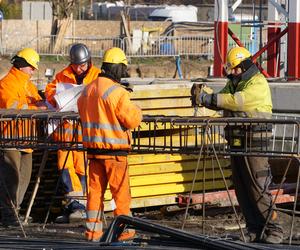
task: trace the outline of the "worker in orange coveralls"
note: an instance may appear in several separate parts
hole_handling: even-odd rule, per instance
[[[127,67],[128,63],[124,51],[118,48],[111,48],[105,52],[103,59],[102,71],[98,78],[85,88],[78,100],[78,109],[82,124],[83,144],[87,151],[90,162],[89,167],[89,188],[87,204],[86,239],[90,241],[99,241],[103,233],[102,230],[103,225],[102,221],[104,194],[109,183],[112,196],[116,204],[116,208],[114,211],[114,216],[125,215],[131,215],[130,208],[131,197],[130,190],[127,156],[131,142],[131,133],[129,129],[137,127],[141,123],[142,117],[141,109],[130,101],[129,94],[120,83],[121,78],[128,76],[127,71]],[[120,241],[131,239],[134,237],[135,233],[134,229],[125,229],[118,239]]]
[[[21,150],[13,148],[8,148],[0,151],[0,193],[1,215],[1,221],[3,226],[7,227],[19,225],[18,218],[19,209],[22,202],[30,181],[32,169],[32,149],[27,149]],[[5,77],[0,80],[0,108],[5,109],[46,109],[46,106],[39,94],[37,88],[30,80],[31,77],[38,68],[38,64],[40,59],[39,54],[34,50],[30,48],[24,48],[17,53],[12,59],[11,62],[13,66]],[[7,125],[3,125],[1,132],[1,136],[8,136],[9,138],[15,134],[19,136],[25,136],[22,131],[27,131],[29,130],[21,126],[17,127],[13,122],[9,122]]]
[[[66,193],[66,203],[63,214],[57,217],[55,221],[57,223],[66,223],[78,221],[86,218],[85,207],[85,201],[81,198],[85,193],[85,189],[86,185],[85,180],[85,169],[84,156],[83,152],[75,151],[69,152],[65,150],[58,150],[58,168],[61,172],[61,179],[64,190]],[[91,54],[86,45],[79,43],[72,45],[70,52],[70,65],[57,74],[54,80],[46,86],[45,95],[48,102],[55,107],[57,106],[54,96],[56,93],[56,88],[58,83],[84,85],[88,84],[97,78],[101,70],[94,66],[91,61]],[[64,125],[64,135],[66,140],[72,141],[72,136],[70,132],[74,129],[71,124],[66,122]]]

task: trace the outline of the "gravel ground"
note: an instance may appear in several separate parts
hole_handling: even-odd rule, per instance
[[[236,216],[233,212],[232,208],[226,207],[228,208],[208,208],[205,212],[205,216],[203,216],[203,211],[189,211],[184,228],[184,230],[195,235],[202,234],[214,237],[218,237],[236,240],[239,239],[240,231]],[[159,211],[153,211],[151,212],[147,212],[143,214],[138,214],[139,216],[143,216],[153,222],[169,226],[181,230],[184,218],[184,212],[166,214]],[[284,244],[288,244],[292,225],[292,216],[282,212],[278,212],[279,223],[282,227],[284,231]],[[292,244],[299,245],[300,250],[300,217],[295,217],[294,219],[292,239]],[[244,229],[245,225],[242,214],[237,211],[237,215],[241,226]],[[286,205],[280,208],[292,209],[292,205]]]
[[[202,211],[189,211],[184,227],[184,231],[191,233],[194,235],[204,235],[222,238],[223,239],[231,239],[236,240],[239,236],[239,227],[236,221],[236,217],[230,208],[210,208],[205,211],[205,220],[202,219],[203,217]],[[85,242],[84,235],[85,226],[83,221],[82,223],[66,224],[47,223],[44,229],[42,223],[31,223],[23,227],[26,234],[27,238],[31,239],[35,238],[40,239],[71,240],[75,240],[79,243]],[[172,228],[181,229],[184,217],[184,210],[179,212],[167,213],[165,209],[157,209],[150,211],[143,211],[139,210],[133,211],[135,217],[146,219],[154,223]],[[279,212],[280,223],[284,229],[285,235],[285,244],[288,244],[288,237],[290,233],[291,223],[292,217],[285,213]],[[5,228],[0,226],[0,237],[3,236],[21,238],[25,237],[19,227],[15,228]],[[299,244],[299,250],[300,248],[300,218],[295,216],[293,235],[293,244]],[[110,214],[106,214],[106,222],[105,229],[108,227],[113,219]],[[138,238],[147,238],[147,234],[142,231],[138,231]],[[245,227],[241,214],[238,214],[241,226]]]

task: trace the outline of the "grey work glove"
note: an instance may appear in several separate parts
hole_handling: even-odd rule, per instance
[[[199,96],[198,98],[200,99],[198,101],[200,105],[207,107],[211,107],[213,104],[213,98],[214,94],[209,94],[202,92]]]

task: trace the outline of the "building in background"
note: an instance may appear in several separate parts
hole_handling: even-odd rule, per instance
[[[52,9],[49,1],[23,1],[22,4],[22,19],[25,20],[51,20],[52,18]]]

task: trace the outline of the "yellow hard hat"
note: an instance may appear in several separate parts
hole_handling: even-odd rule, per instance
[[[235,47],[231,49],[230,49],[227,54],[227,68],[230,70],[236,67],[243,61],[246,59],[251,57],[251,53],[245,48],[243,47]]]
[[[119,48],[115,47],[114,47],[107,50],[106,51],[103,58],[103,62],[106,63],[118,64],[122,63],[127,66],[128,64],[128,62],[125,54],[123,50]]]
[[[33,49],[31,48],[25,48],[21,50],[17,53],[17,56],[22,58],[29,64],[36,69],[38,69],[38,64],[40,60],[39,54]]]

